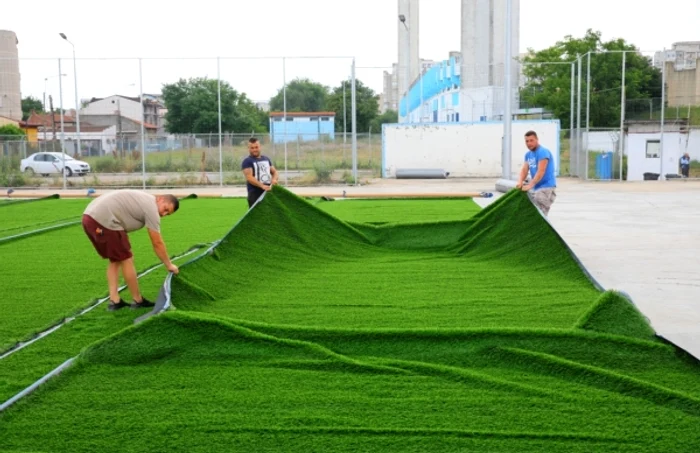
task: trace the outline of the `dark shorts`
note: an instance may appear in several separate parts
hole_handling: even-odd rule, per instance
[[[126,232],[119,230],[112,230],[105,228],[91,217],[87,215],[83,215],[82,222],[83,227],[86,234],[92,243],[95,249],[103,259],[108,259],[112,262],[119,262],[124,261],[132,257],[131,246]]]
[[[249,190],[248,193],[247,201],[248,201],[249,208],[253,206],[253,205],[264,192],[261,188],[256,190]]]

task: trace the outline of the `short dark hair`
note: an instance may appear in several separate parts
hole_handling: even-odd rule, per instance
[[[171,194],[167,194],[162,196],[166,201],[172,204],[173,208],[173,213],[177,211],[179,208],[179,199],[175,196]]]
[[[534,136],[536,138],[538,138],[536,132],[532,130],[530,130],[525,133],[525,137]]]
[[[258,142],[258,138],[254,137],[250,137],[248,141],[251,144],[256,143]]]

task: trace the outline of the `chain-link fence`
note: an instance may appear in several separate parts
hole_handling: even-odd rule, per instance
[[[63,186],[63,173],[66,172],[66,187],[71,188],[96,187],[142,187],[144,183],[148,187],[177,187],[207,185],[243,185],[245,180],[241,170],[241,162],[249,155],[247,145],[251,134],[223,134],[220,148],[218,134],[150,136],[146,143],[146,152],[143,156],[139,145],[127,142],[112,143],[109,137],[100,137],[100,143],[110,142],[113,146],[90,156],[60,153],[60,141],[38,142],[0,140],[0,186],[17,187],[59,188]],[[298,134],[274,137],[268,134],[253,134],[262,144],[262,153],[270,158],[280,173],[280,182],[291,185],[326,183],[354,183],[351,140],[350,134],[344,135],[325,136],[318,139]],[[366,180],[379,176],[381,163],[381,134],[357,134],[357,171],[359,179]],[[81,165],[87,166],[88,170],[82,174]]]

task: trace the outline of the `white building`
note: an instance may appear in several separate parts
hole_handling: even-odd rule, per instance
[[[164,116],[165,110],[159,96],[155,95],[143,95],[143,105],[137,97],[131,97],[119,95],[115,95],[104,98],[92,98],[85,107],[81,108],[80,113],[81,119],[85,116],[85,121],[89,122],[91,116],[103,116],[110,115],[116,118],[121,117],[129,119],[137,123],[144,122],[146,129],[158,131],[156,132],[162,135],[164,127]]]
[[[624,142],[624,153],[627,157],[627,180],[635,181],[644,180],[644,173],[669,174],[679,174],[679,158],[687,152],[692,160],[700,160],[700,130],[688,128],[686,120],[674,120],[665,121],[663,140],[663,151],[661,147],[662,140],[659,121],[627,121]],[[592,131],[588,135],[584,132],[582,137],[587,149],[590,153],[588,158],[592,160],[597,153],[614,153],[618,148],[618,133]],[[662,163],[662,150],[663,152],[663,172],[661,167]]]
[[[664,61],[672,62],[674,70],[678,71],[694,69],[696,68],[698,58],[700,58],[700,41],[686,41],[684,42],[677,42],[673,44],[671,49],[665,51],[665,58],[663,51],[659,51],[654,54],[653,65],[661,70]]]
[[[74,125],[64,127],[64,141],[66,153],[73,156],[103,156],[114,152],[117,148],[117,130],[116,126],[97,126],[81,124],[80,132],[80,136],[82,152],[77,154],[77,127]]]

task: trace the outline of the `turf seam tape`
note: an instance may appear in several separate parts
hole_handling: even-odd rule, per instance
[[[15,345],[0,355],[0,360],[4,359],[9,356],[47,336],[79,317],[89,312],[109,299],[109,295],[100,299],[95,303],[84,309],[74,316],[69,317],[43,331],[38,333],[31,339],[24,342],[20,342]],[[140,278],[163,266],[162,262],[161,264],[155,265],[147,269],[138,275],[137,278]],[[174,257],[173,259],[179,259],[190,255],[200,250],[203,247],[199,247],[190,250],[183,254]],[[126,284],[118,288],[120,292],[127,288]]]
[[[36,390],[41,385],[73,364],[77,356],[67,360],[63,363],[47,374],[5,402],[0,407],[0,412],[2,412],[21,399]]]
[[[0,244],[14,240],[22,239],[22,238],[31,236],[45,232],[79,224],[83,220],[76,220],[78,221],[73,221],[35,230],[11,236],[0,238]]]

